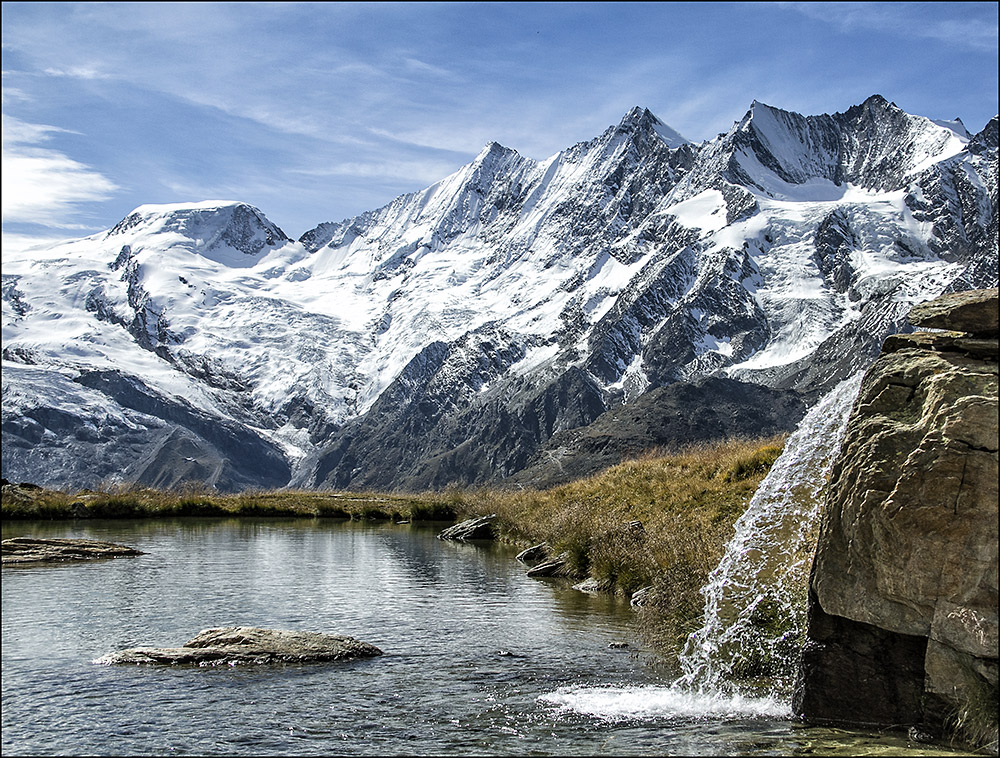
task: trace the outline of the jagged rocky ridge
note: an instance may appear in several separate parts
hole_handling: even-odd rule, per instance
[[[564,477],[594,465],[594,456],[567,454],[569,434],[626,405],[640,417],[695,416],[692,402],[735,409],[705,425],[674,424],[675,438],[641,432],[600,459],[609,462],[647,446],[789,429],[813,396],[873,360],[885,335],[910,329],[905,316],[912,305],[947,291],[995,285],[997,276],[997,121],[971,136],[961,124],[909,115],[877,95],[844,113],[805,117],[756,102],[730,132],[693,145],[640,107],[596,138],[537,162],[492,142],[472,163],[433,186],[352,219],[320,225],[293,243],[257,210],[239,202],[142,207],[108,232],[3,262],[3,475],[58,486],[88,486],[113,480],[169,486],[196,480],[224,489],[265,486],[421,488],[491,480],[552,481],[553,472],[537,466],[558,451]]]

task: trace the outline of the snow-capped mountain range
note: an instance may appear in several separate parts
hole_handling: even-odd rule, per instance
[[[231,490],[247,487],[421,488],[504,479],[544,457],[557,463],[566,450],[552,444],[553,435],[588,425],[604,413],[654,396],[649,391],[675,385],[730,387],[809,398],[871,361],[886,334],[905,329],[908,308],[945,291],[997,285],[997,118],[974,136],[960,123],[908,115],[878,95],[843,113],[806,117],[755,102],[741,121],[713,140],[692,144],[640,107],[597,137],[538,162],[492,142],[468,165],[430,187],[343,222],[321,224],[293,242],[257,209],[236,201],[138,207],[108,232],[3,259],[3,477],[71,488],[127,481],[165,487],[193,481]],[[767,409],[748,408],[712,433],[738,435]]]

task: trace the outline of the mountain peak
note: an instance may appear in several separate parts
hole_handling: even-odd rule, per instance
[[[884,108],[891,107],[896,108],[895,103],[887,100],[882,95],[875,93],[867,98],[861,105],[865,107],[880,107]]]
[[[749,124],[753,123],[756,116],[758,122],[766,115],[787,113],[781,109],[771,106],[758,100],[754,99],[744,116],[736,125],[736,131],[742,131],[747,129]]]
[[[290,241],[283,231],[268,220],[260,210],[246,203],[237,201],[205,201],[196,203],[146,204],[138,207],[107,233],[107,237],[127,234],[132,239],[162,233],[172,233],[190,241],[197,252],[227,265],[245,266],[253,264],[257,256]]]
[[[998,145],[998,116],[994,116],[984,128],[972,138],[972,142],[976,149],[997,149]]]
[[[623,117],[618,127],[618,131],[632,132],[641,130],[654,132],[670,148],[675,148],[685,144],[690,144],[688,140],[658,118],[647,108],[635,106]]]
[[[649,109],[636,105],[621,119],[621,124],[625,124],[640,123],[650,121],[659,121]]]
[[[482,149],[475,160],[477,162],[481,162],[491,156],[504,156],[513,154],[517,154],[517,151],[507,147],[495,141],[490,141]]]

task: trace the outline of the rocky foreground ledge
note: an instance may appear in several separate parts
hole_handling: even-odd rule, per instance
[[[72,539],[62,538],[40,539],[24,537],[17,537],[4,540],[0,544],[3,565],[49,562],[57,562],[138,556],[145,553],[134,548],[124,545],[108,542],[84,539]]]
[[[373,645],[345,636],[308,632],[285,631],[243,626],[206,629],[179,648],[138,647],[109,654],[93,661],[100,664],[147,664],[204,666],[342,661],[380,656],[384,652]]]
[[[872,726],[918,726],[931,735],[953,735],[996,754],[998,665],[998,289],[953,293],[913,308],[908,319],[919,328],[948,330],[891,336],[884,343],[882,354],[865,374],[829,484],[810,585],[808,629],[793,709],[811,722]]]

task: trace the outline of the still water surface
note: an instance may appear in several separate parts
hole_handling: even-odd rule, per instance
[[[676,673],[640,650],[631,630],[632,613],[625,601],[575,591],[564,582],[527,579],[511,548],[439,542],[428,527],[286,520],[180,520],[168,521],[54,522],[4,525],[3,536],[79,537],[127,543],[148,553],[134,558],[4,569],[2,587],[2,751],[4,755],[638,755],[949,754],[891,736],[806,728],[789,720],[781,703],[689,697],[668,687]],[[379,646],[387,655],[357,662],[257,667],[186,668],[96,665],[91,661],[114,650],[143,645],[178,646],[206,627],[246,625],[350,635]]]

